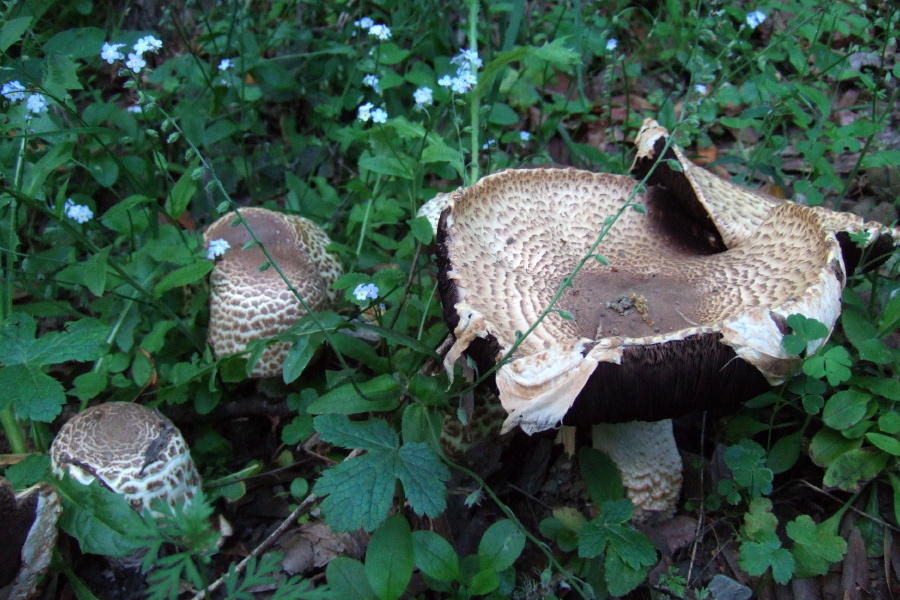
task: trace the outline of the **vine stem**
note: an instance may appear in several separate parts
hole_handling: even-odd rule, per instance
[[[480,176],[478,160],[479,156],[480,99],[480,98],[474,91],[471,95],[470,109],[471,139],[471,156],[468,186],[474,184]],[[477,24],[479,11],[478,4],[478,0],[468,0],[468,7],[469,13],[468,18],[469,30],[468,34],[469,50],[477,55],[478,48],[477,29]]]
[[[8,205],[8,228],[4,254],[3,295],[2,302],[0,302],[0,321],[5,320],[12,311],[13,288],[12,283],[14,268],[16,241],[16,217],[18,205],[13,195]],[[11,452],[15,454],[25,454],[27,450],[23,433],[10,405],[0,412],[0,422],[9,444]],[[21,137],[13,185],[16,190],[20,190],[22,176],[24,169],[25,144],[26,138]]]

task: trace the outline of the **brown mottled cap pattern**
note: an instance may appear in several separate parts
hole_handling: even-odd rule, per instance
[[[237,218],[236,213],[228,213],[212,224],[204,233],[204,242],[224,238],[231,247],[218,261],[210,277],[211,287],[209,341],[217,358],[244,350],[248,342],[273,336],[290,328],[306,311],[273,266],[261,272],[258,268],[268,260],[257,245],[243,251],[242,246],[254,240],[244,224],[232,225]],[[330,240],[323,230],[310,220],[259,208],[243,208],[240,214],[290,282],[313,311],[323,310],[338,301],[338,293],[330,287],[343,272],[339,257],[326,249]],[[288,343],[276,343],[268,346],[250,375],[254,377],[267,377],[281,374],[284,359],[290,347]]]
[[[40,578],[47,570],[55,546],[57,535],[56,523],[61,512],[60,496],[49,484],[41,483],[15,494],[8,480],[0,478],[0,519],[5,537],[4,544],[0,548],[0,598],[7,600],[24,600],[34,597]]]
[[[438,230],[442,301],[456,340],[445,361],[449,368],[463,350],[487,348],[485,370],[514,346],[517,333],[536,325],[496,376],[501,402],[509,414],[503,431],[518,425],[530,433],[557,426],[578,398],[586,422],[658,420],[704,408],[699,402],[717,402],[717,392],[755,395],[766,378],[771,384],[782,380],[797,364],[781,347],[785,317],[798,312],[832,327],[839,313],[844,271],[837,240],[815,212],[789,202],[772,208],[738,244],[724,246],[714,217],[694,214],[663,189],[653,186],[635,198],[647,211],[625,210],[596,250],[609,264],[589,260],[554,308],[567,311],[573,319],[554,311],[538,322],[558,288],[589,250],[608,218],[615,214],[632,194],[637,182],[629,177],[565,169],[500,171],[454,193]],[[612,379],[600,363],[629,374],[625,381],[637,378],[640,383],[606,387],[601,380]],[[725,368],[737,358],[751,366],[735,374]],[[720,341],[712,348],[706,338]]]
[[[112,402],[89,408],[74,417],[64,425],[51,446],[50,453],[53,472],[60,477],[66,472],[83,484],[89,484],[95,479],[112,491],[123,494],[134,509],[140,512],[150,508],[151,501],[159,499],[174,507],[179,501],[188,502],[200,491],[200,480],[183,437],[171,421],[157,411],[138,404],[122,402]]]

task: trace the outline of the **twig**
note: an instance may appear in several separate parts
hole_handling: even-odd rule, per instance
[[[262,542],[246,557],[235,566],[234,574],[239,574],[245,570],[247,565],[251,559],[259,556],[275,544],[278,540],[318,499],[316,493],[310,493],[290,515]],[[192,600],[202,600],[218,589],[224,584],[225,578],[224,574],[202,590],[193,595]],[[362,451],[354,449],[344,460],[346,461],[358,456]]]
[[[702,465],[699,472],[700,478],[700,490],[701,494],[700,503],[699,516],[696,529],[687,576],[685,578],[689,585],[699,545],[705,513],[705,479]],[[705,411],[702,416],[701,429],[701,438],[700,442],[701,454],[705,440],[706,422],[707,414]]]

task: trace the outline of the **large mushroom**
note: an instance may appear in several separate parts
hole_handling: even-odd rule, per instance
[[[156,410],[138,404],[123,402],[111,402],[89,408],[69,420],[60,430],[50,448],[51,464],[54,474],[61,478],[66,471],[80,483],[87,485],[96,479],[101,485],[124,496],[136,511],[150,510],[152,515],[158,515],[151,505],[155,501],[162,501],[174,508],[180,503],[187,504],[200,493],[200,479],[184,439],[172,422]]]
[[[0,600],[25,600],[34,596],[41,577],[48,568],[57,537],[56,523],[61,512],[60,497],[50,485],[42,483],[15,494],[8,480],[0,478],[0,522],[4,527],[5,542],[0,549]]]
[[[448,370],[463,351],[473,358],[483,372],[506,358],[495,374],[501,402],[508,414],[503,431],[519,426],[529,434],[569,423],[638,423],[624,427],[607,425],[595,431],[595,444],[610,454],[619,467],[638,518],[672,513],[679,492],[681,464],[667,418],[747,399],[790,376],[799,361],[781,348],[788,315],[801,314],[818,320],[831,329],[838,317],[845,274],[838,241],[818,213],[790,203],[774,206],[747,237],[731,248],[721,243],[714,216],[655,185],[633,199],[647,211],[625,210],[595,251],[609,261],[588,261],[553,308],[570,313],[550,312],[540,319],[559,287],[589,250],[607,221],[631,196],[638,182],[628,177],[564,169],[502,171],[454,192],[441,217],[438,234],[440,286],[445,317],[456,339],[444,362]],[[813,352],[822,341],[810,342],[806,351]]]
[[[205,243],[224,239],[230,247],[218,261],[211,275],[209,341],[217,358],[243,351],[249,341],[271,337],[287,330],[300,318],[306,315],[306,309],[275,268],[259,269],[268,260],[258,244],[243,250],[245,244],[254,242],[249,227],[310,309],[316,311],[323,310],[338,300],[338,293],[330,287],[343,272],[339,257],[326,249],[331,242],[323,230],[310,220],[261,208],[243,208],[239,213],[248,226],[241,225],[235,213],[228,213],[212,224],[204,233]],[[291,344],[278,342],[268,346],[251,372],[252,377],[267,377],[279,375]]]

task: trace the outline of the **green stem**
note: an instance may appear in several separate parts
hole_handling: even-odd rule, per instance
[[[478,163],[479,153],[479,128],[480,98],[474,90],[472,91],[470,105],[471,139],[471,159],[468,185],[474,184],[479,178],[479,167]],[[468,18],[469,30],[468,34],[469,50],[477,54],[478,49],[477,28],[477,22],[479,13],[478,0],[469,0],[468,5],[469,13]]]

